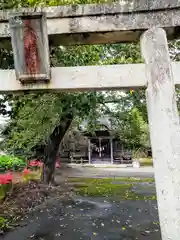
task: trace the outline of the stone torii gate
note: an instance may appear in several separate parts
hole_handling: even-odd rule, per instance
[[[128,0],[112,4],[67,6],[39,9],[22,9],[18,11],[14,11],[0,12],[0,47],[7,48],[12,45],[14,54],[15,70],[0,70],[0,92],[4,93],[9,91],[14,92],[30,90],[76,91],[93,90],[108,90],[116,89],[142,87],[146,88],[150,133],[153,156],[160,223],[162,236],[162,240],[179,240],[180,236],[180,125],[179,118],[175,96],[175,85],[180,85],[180,63],[171,63],[169,55],[167,39],[174,39],[178,37],[180,28],[180,3],[176,0],[166,0],[162,1],[150,0]],[[108,66],[95,66],[52,68],[49,67],[49,58],[48,45],[97,44],[129,42],[136,41],[140,39],[142,54],[144,58],[145,64],[135,64]],[[28,51],[32,55],[29,63],[25,57]],[[23,37],[27,34],[28,37]]]

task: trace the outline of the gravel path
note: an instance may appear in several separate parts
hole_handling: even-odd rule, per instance
[[[63,173],[65,177],[87,177],[85,178],[92,177],[96,178],[111,177],[127,177],[146,178],[150,178],[154,177],[154,171],[153,167],[131,168],[133,167],[121,168],[103,168],[87,167],[83,167],[80,165],[76,165],[72,166]]]

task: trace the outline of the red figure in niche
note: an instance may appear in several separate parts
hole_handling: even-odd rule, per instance
[[[26,73],[31,75],[38,74],[40,71],[40,61],[37,44],[37,37],[35,32],[31,25],[32,21],[31,19],[27,19],[29,20],[24,20],[24,54],[26,70]]]

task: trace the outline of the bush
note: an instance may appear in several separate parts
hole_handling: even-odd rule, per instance
[[[8,171],[6,170],[18,171],[24,169],[24,168],[26,165],[25,161],[19,158],[11,156],[5,155],[1,156],[0,157],[0,171],[3,172]]]

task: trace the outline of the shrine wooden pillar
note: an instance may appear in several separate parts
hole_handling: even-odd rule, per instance
[[[91,141],[92,140],[88,139],[88,163],[91,164]]]
[[[113,160],[114,156],[113,155],[113,138],[111,136],[110,141],[110,153],[111,159],[111,163],[112,165],[114,161]]]
[[[99,157],[101,160],[102,155],[101,144],[101,138],[98,138],[99,142]]]

